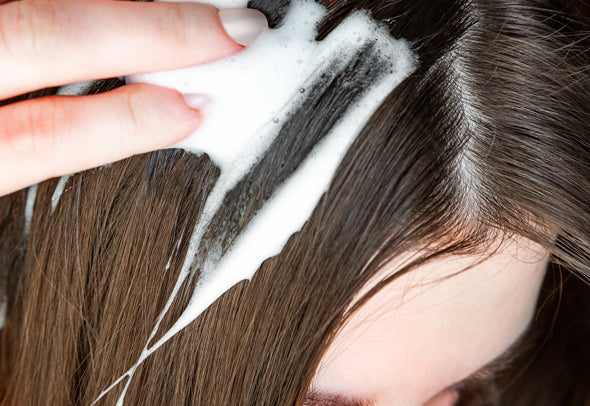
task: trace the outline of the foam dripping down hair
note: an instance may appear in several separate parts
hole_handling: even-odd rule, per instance
[[[353,141],[388,94],[415,70],[417,62],[407,41],[395,39],[366,12],[355,12],[322,41],[316,41],[318,25],[328,13],[324,7],[310,0],[299,0],[292,3],[281,25],[265,32],[252,44],[239,54],[210,64],[174,71],[130,77],[127,82],[145,82],[177,89],[184,94],[202,94],[210,101],[204,109],[205,120],[202,127],[175,148],[181,147],[196,154],[207,154],[220,169],[220,175],[190,238],[190,248],[172,293],[136,363],[97,398],[95,403],[124,379],[128,378],[117,404],[122,405],[130,382],[138,366],[162,345],[194,320],[222,294],[241,281],[250,280],[264,260],[279,254],[291,235],[300,230],[327,189],[336,170]],[[182,285],[196,274],[199,269],[198,280],[190,302],[178,320],[155,343],[151,343]],[[219,213],[227,205],[235,206],[236,218],[228,219]],[[213,238],[207,238],[211,230],[225,230]],[[276,167],[270,163],[281,162],[280,171],[267,169]]]

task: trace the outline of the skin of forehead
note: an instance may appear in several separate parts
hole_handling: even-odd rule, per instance
[[[524,238],[515,237],[505,243],[488,259],[478,264],[485,256],[452,256],[437,259],[421,266],[393,282],[371,299],[348,320],[324,355],[312,384],[313,389],[355,397],[365,397],[375,400],[376,405],[405,406],[420,406],[445,388],[467,377],[504,352],[525,330],[532,318],[549,257],[541,247]],[[391,274],[415,255],[409,254],[391,262],[376,276],[375,281]],[[477,264],[472,268],[446,279],[472,264]]]

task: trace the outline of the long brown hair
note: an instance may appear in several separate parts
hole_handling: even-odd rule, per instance
[[[388,96],[347,152],[328,190],[301,231],[292,237],[280,255],[265,261],[251,282],[241,282],[138,367],[125,397],[127,405],[289,405],[302,404],[319,360],[346,317],[364,302],[349,309],[351,301],[383,265],[408,250],[422,249],[428,254],[383,280],[363,300],[370,298],[378,289],[419,264],[441,255],[483,252],[499,236],[522,235],[549,249],[553,269],[590,278],[590,42],[578,12],[589,4],[562,0],[497,0],[493,1],[429,0],[325,0],[331,14],[320,27],[319,41],[355,9],[367,9],[397,37],[410,41],[419,58],[419,68]],[[26,190],[0,199],[0,268],[6,294],[6,320],[0,335],[0,405],[89,405],[137,360],[175,284],[187,252],[189,237],[219,173],[207,156],[195,156],[179,150],[167,150],[136,157],[69,177],[59,201],[52,202],[58,179],[39,184],[31,218],[25,216]],[[272,192],[346,110],[347,102],[368,83],[362,77],[375,73],[363,63],[364,54],[350,67],[319,84],[281,137],[285,140],[307,139],[302,145],[284,142],[230,194],[200,249],[201,258],[213,243],[226,249]],[[511,389],[496,395],[494,402],[523,405],[589,404],[589,376],[573,362],[590,363],[590,355],[575,331],[543,346],[539,365],[558,365],[574,377],[549,393],[537,390],[548,378],[525,372],[502,379]],[[200,271],[196,258],[193,277],[186,281],[153,340],[171,326],[188,302]],[[249,5],[266,12],[273,25],[280,24],[289,0],[254,0]],[[574,298],[566,317],[588,320],[590,308],[566,287],[564,297]],[[576,357],[558,358],[569,337],[581,341]],[[96,405],[115,405],[125,381],[104,396]],[[117,80],[97,81],[89,93],[106,91],[123,84]]]

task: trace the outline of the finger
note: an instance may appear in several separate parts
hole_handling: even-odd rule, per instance
[[[24,93],[37,89],[85,80],[180,68],[208,62],[234,53],[244,48],[228,35],[221,24],[217,9],[212,6],[195,3],[145,3],[105,0],[29,0],[6,3],[0,9],[0,99]]]
[[[194,131],[201,122],[200,112],[187,107],[181,94],[174,90],[146,84],[128,85],[101,95],[75,97],[69,96],[53,96],[11,104],[0,108],[0,196],[53,177],[69,174],[119,160],[137,154],[167,147],[179,141]]]

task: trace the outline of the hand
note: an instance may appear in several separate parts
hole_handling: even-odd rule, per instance
[[[38,89],[86,80],[173,69],[209,62],[241,50],[243,46],[235,42],[223,28],[216,8],[196,3],[143,3],[107,0],[28,0],[8,2],[0,1],[0,100]],[[202,120],[199,112],[188,107],[181,94],[174,90],[145,84],[123,86],[111,92],[89,96],[51,96],[10,104],[0,108],[0,196],[49,178],[84,170],[138,154],[170,146],[193,132]]]

